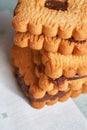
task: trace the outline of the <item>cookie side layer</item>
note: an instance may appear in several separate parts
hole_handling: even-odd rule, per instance
[[[23,91],[26,95],[26,97],[27,95],[29,99],[33,101],[43,101],[50,100],[54,100],[59,97],[60,99],[62,97],[66,94],[70,92],[70,90],[66,91],[68,92],[60,91],[55,95],[50,95],[46,93],[44,97],[39,99],[35,99],[32,95],[32,94],[29,93],[29,86],[26,85],[24,81],[23,77],[20,76],[18,71],[16,69],[15,73],[16,72],[15,74],[18,81],[18,83]]]
[[[74,71],[74,69],[76,73],[80,75],[87,75],[87,55],[82,56],[68,55],[67,56],[59,54],[60,53],[52,53],[48,52],[50,53],[44,51],[41,55],[42,55],[42,63],[44,64],[45,68],[45,72],[48,76],[52,78],[56,78],[61,76],[65,74],[63,73],[68,73],[70,71]]]
[[[45,106],[45,104],[50,105],[52,105],[59,101],[63,102],[64,101],[69,100],[67,99],[71,96],[72,97],[76,97],[80,95],[82,93],[87,93],[87,86],[84,86],[80,89],[76,91],[69,90],[65,91],[60,91],[56,94],[55,95],[51,95],[46,93],[44,97],[40,99],[36,99],[33,97],[32,96],[29,92],[29,86],[26,85],[24,81],[23,77],[20,76],[17,70],[16,71],[16,77],[20,86],[20,87],[25,95],[26,96],[27,96],[30,101],[31,105],[36,108],[41,108]]]
[[[14,41],[16,45],[23,48],[24,47],[28,47],[28,46],[33,49],[38,50],[44,49],[49,52],[58,52],[65,55],[73,54],[74,55],[87,55],[87,40],[79,41],[77,41],[72,38],[65,40],[62,39],[58,37],[49,38],[43,35],[38,35],[40,36],[30,34],[29,32],[25,33],[16,33],[16,35],[14,37]]]

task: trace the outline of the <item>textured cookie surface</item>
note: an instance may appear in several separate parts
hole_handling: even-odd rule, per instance
[[[87,78],[84,78],[83,81],[82,79],[83,83],[82,85],[81,80],[79,80],[74,83],[74,79],[73,82],[73,84],[71,86],[69,85],[70,88],[66,89],[64,89],[64,85],[60,87],[59,87],[60,89],[58,90],[58,86],[56,89],[56,87],[52,90],[47,93],[41,98],[38,99],[33,97],[32,96],[29,92],[29,86],[26,85],[23,78],[18,74],[17,75],[17,70],[16,72],[16,76],[18,80],[18,82],[22,90],[25,95],[26,96],[28,97],[32,106],[36,108],[41,108],[45,106],[45,104],[50,105],[52,105],[59,101],[63,102],[69,99],[69,97],[76,97],[80,95],[82,93],[87,93]],[[84,82],[85,80],[85,84]],[[77,87],[75,87],[76,85]],[[78,86],[77,85],[78,83]]]
[[[67,100],[70,96],[74,97],[79,95],[79,94],[83,92],[85,93],[87,89],[87,78],[86,76],[80,77],[76,79],[76,77],[69,78],[61,77],[57,79],[52,79],[48,77],[45,73],[43,66],[41,66],[41,70],[39,66],[43,63],[39,62],[38,61],[39,65],[38,67],[34,62],[35,60],[33,62],[34,55],[32,51],[29,47],[25,48],[20,48],[16,46],[15,45],[12,49],[12,52],[13,64],[16,69],[16,74],[20,83],[22,89],[26,96],[30,99],[31,105],[37,108],[41,108],[42,107],[46,104],[51,105],[57,102],[58,101],[63,101]],[[39,57],[37,61],[41,60],[39,59]]]
[[[64,55],[70,55],[68,54],[79,55],[87,55],[87,40],[80,41],[76,41],[72,38],[70,39],[64,40],[58,37],[55,37],[49,38],[43,35],[33,35],[28,32],[24,33],[16,33],[16,35],[14,37],[14,41],[16,45],[23,48],[24,47],[28,47],[28,46],[33,49],[38,50],[44,49],[45,50],[49,52],[58,52]]]
[[[43,90],[39,88],[38,83],[38,79],[35,75],[35,70],[34,72],[35,64],[33,62],[33,57],[31,49],[27,48],[24,48],[24,49],[14,46],[12,49],[12,54],[13,64],[18,70],[21,77],[23,77],[25,83],[29,88],[29,90],[35,98],[40,98],[44,96],[45,95],[45,91],[43,91]]]
[[[57,1],[59,0],[54,0],[54,2],[51,0],[19,0],[18,4],[16,7],[14,15],[15,13],[15,15],[13,19],[13,25],[16,31],[19,32],[26,32],[28,31],[33,34],[37,34],[38,35],[43,33],[44,34],[49,37],[52,37],[57,35],[62,38],[65,39],[67,39],[71,37],[75,37],[73,38],[77,40],[82,40],[87,39],[87,0],[61,0],[61,2]],[[58,8],[55,7],[55,5],[57,5]],[[66,5],[67,3],[67,7]],[[55,3],[56,1],[56,4]]]
[[[34,62],[38,65],[41,60],[44,65],[45,69],[45,73],[51,78],[57,78],[63,75],[67,77],[72,77],[76,74],[78,74],[82,76],[83,75],[87,75],[87,55],[82,56],[70,55],[62,55],[56,52],[56,53],[47,52],[42,50],[43,51],[38,52],[40,51],[36,52],[38,51],[35,52],[34,50],[35,55],[34,53]]]
[[[54,90],[53,89],[53,84],[48,81],[49,80],[44,81],[44,83],[48,82],[49,87],[47,86],[48,87],[47,89],[41,88],[39,85],[39,81],[38,81],[39,79],[35,76],[35,72],[34,71],[35,65],[32,60],[33,56],[31,49],[27,48],[23,48],[23,49],[15,46],[12,48],[12,52],[13,64],[15,66],[16,70],[16,72],[15,72],[18,79],[19,84],[20,84],[22,89],[24,93],[29,99],[32,105],[32,107],[34,103],[36,104],[40,103],[39,104],[38,108],[41,108],[43,105],[40,105],[44,103],[45,106],[46,102],[47,104],[51,104],[56,103],[57,100],[58,102],[58,97],[60,98],[64,96],[66,97],[66,94],[70,93],[69,92],[69,90],[65,90],[67,91],[63,92],[64,91],[60,92],[58,90],[58,88]],[[46,94],[48,88],[50,88],[49,89],[49,91],[52,90],[56,92],[54,93],[55,92],[48,92],[50,93]],[[33,106],[35,107],[36,107],[37,105]]]

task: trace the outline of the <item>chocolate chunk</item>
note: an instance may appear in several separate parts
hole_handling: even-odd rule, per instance
[[[67,2],[63,2],[54,0],[46,0],[45,7],[50,9],[57,10],[62,10],[63,11],[67,10],[68,6]]]

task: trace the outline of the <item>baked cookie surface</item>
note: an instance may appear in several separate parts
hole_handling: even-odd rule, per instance
[[[58,78],[63,75],[66,77],[72,77],[76,75],[77,74],[82,76],[87,75],[87,55],[77,56],[79,55],[64,55],[60,54],[57,52],[54,53],[45,51],[44,50],[38,51],[33,50],[35,51],[33,51],[34,57],[34,63],[37,65],[43,64],[45,72],[50,78]],[[40,68],[42,68],[41,66]]]
[[[59,0],[37,0],[19,0],[17,7],[15,9],[15,15],[13,19],[13,26],[17,32],[25,32],[29,31],[30,33],[38,35],[43,33],[45,35],[49,37],[57,36],[57,34],[60,38],[67,39],[72,37],[76,40],[83,40],[87,39],[87,4],[87,0]]]
[[[23,48],[24,47],[28,47],[28,46],[33,49],[38,50],[44,49],[45,50],[48,52],[59,52],[60,54],[67,55],[71,54],[74,55],[87,55],[87,40],[79,41],[74,40],[73,38],[67,39],[65,40],[58,37],[54,37],[50,38],[43,35],[33,35],[28,32],[24,33],[16,33],[16,35],[14,37],[14,41],[15,45],[16,45]]]
[[[28,47],[26,48],[22,48],[15,46],[13,46],[12,50],[12,54],[13,64],[15,68],[15,70],[16,76],[20,85],[20,86],[24,93],[29,99],[32,106],[36,108],[41,108],[46,104],[51,105],[57,102],[58,101],[63,101],[67,100],[71,95],[71,97],[75,97],[77,96],[83,92],[87,92],[87,77],[85,76],[80,76],[80,75],[76,77],[68,78],[63,76],[59,78],[55,79],[53,79],[47,76],[44,69],[43,64],[38,60],[36,61],[40,64],[37,65],[35,62],[34,56],[34,52]],[[41,68],[40,70],[40,65],[42,65]]]

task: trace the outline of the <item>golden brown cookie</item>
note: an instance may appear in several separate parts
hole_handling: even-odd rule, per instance
[[[46,75],[44,69],[43,70],[39,70],[39,66],[35,66],[35,69],[38,71],[35,71],[36,76],[39,78],[39,87],[42,89],[46,90],[48,94],[53,95],[54,95],[59,91],[68,91],[69,89],[73,91],[80,90],[78,89],[85,88],[86,90],[87,84],[86,86],[87,80],[87,76],[83,76],[77,75],[74,76],[69,78],[67,77],[62,76],[58,78],[54,79],[51,78]]]
[[[45,73],[50,77],[53,78],[57,78],[63,75],[66,77],[72,77],[76,74],[78,74],[82,76],[83,75],[87,75],[87,55],[82,56],[70,55],[65,56],[67,55],[62,55],[56,52],[57,53],[45,52],[47,51],[42,51],[41,53],[42,57],[41,59],[43,64],[44,64],[45,69]]]
[[[69,38],[74,37],[75,40],[83,40],[87,39],[87,12],[87,0],[60,0],[31,0],[19,0],[19,1],[15,9],[14,14],[15,14],[13,20],[13,26],[17,32],[25,32],[29,31],[30,33],[38,35],[43,33],[44,34],[49,37],[52,37],[57,35],[62,38],[64,39],[68,39]]]
[[[53,80],[51,81],[55,83],[55,87],[54,85],[53,90],[47,91],[50,92],[52,94],[56,93],[58,90],[63,91],[65,91],[69,89],[69,88],[74,91],[77,90],[81,89],[84,86],[86,86],[87,74],[85,66],[86,68],[86,61],[85,63],[83,62],[84,63],[80,66],[79,67],[77,72],[76,68],[69,67],[69,63],[68,65],[67,62],[66,58],[65,59],[66,62],[65,63],[67,64],[67,68],[64,70],[63,71],[63,76],[61,75],[62,77],[53,78]],[[48,74],[46,73],[45,72],[45,67],[42,63],[41,60],[41,56],[39,51],[33,51],[34,56],[33,58],[35,65],[36,63],[35,69],[35,73],[36,75],[39,79],[39,86],[41,86],[41,88],[47,89],[47,87],[45,88],[46,87],[42,84],[45,83],[47,84],[48,87],[50,85],[49,89],[51,87],[52,87],[49,82],[50,81],[47,81],[52,79],[52,77],[49,78]],[[49,59],[46,59],[47,57],[46,58],[44,54],[42,55],[45,57],[45,61]],[[60,87],[56,87],[56,84],[59,86]],[[78,72],[80,71],[80,73],[76,73]],[[61,82],[62,80],[62,84],[60,84]],[[67,57],[68,56],[64,56],[66,57]],[[76,64],[78,63],[77,61]],[[79,63],[81,64],[80,61]],[[55,74],[57,71],[56,69],[56,71]],[[78,58],[79,60],[79,57]],[[86,87],[85,88],[86,90]]]
[[[36,66],[33,61],[33,54],[30,48],[23,48],[23,49],[16,46],[15,45],[12,49],[12,53],[13,65],[17,68],[18,72],[17,71],[19,79],[21,77],[23,78],[26,85],[29,86],[29,91],[33,96],[35,98],[41,98],[45,95],[46,91],[49,91],[53,90],[54,85],[48,80],[48,77],[44,76],[46,77],[41,77],[45,80],[42,81],[45,81],[41,83],[43,87],[44,85],[45,87],[46,88],[42,87],[42,88],[38,85],[40,84],[39,81],[40,77],[39,79],[35,74],[35,66]],[[46,89],[47,87],[47,90]]]
[[[37,108],[41,108],[45,106],[45,104],[50,105],[56,104],[55,103],[59,100],[60,102],[63,97],[66,101],[68,99],[71,92],[71,90],[70,89],[66,91],[56,91],[58,92],[54,94],[52,93],[45,93],[45,95],[44,96],[40,98],[41,97],[37,97],[38,95],[42,95],[41,91],[39,90],[41,89],[38,89],[38,93],[37,94],[37,89],[35,86],[34,91],[34,96],[33,94],[31,90],[30,91],[30,86],[28,86],[26,85],[24,80],[22,76],[20,76],[20,73],[19,75],[18,70],[15,71],[16,77],[17,79],[20,86],[20,87],[25,95],[30,101],[30,103],[33,107]],[[35,94],[35,90],[36,92],[36,97]]]
[[[82,93],[82,89],[77,90],[71,92],[71,97],[73,98],[77,97]]]
[[[16,35],[14,37],[14,42],[17,46],[22,47],[28,47],[28,46],[33,49],[38,50],[44,49],[45,50],[49,52],[58,52],[64,55],[74,54],[75,55],[87,55],[87,40],[79,41],[75,41],[73,38],[64,40],[58,37],[54,37],[50,38],[43,35],[33,35],[28,32],[24,33],[16,33]]]
[[[86,81],[83,85],[82,89],[82,93],[87,93],[87,83]]]
[[[43,75],[39,77],[36,76],[35,72],[36,64],[34,64],[33,59],[33,54],[31,49],[29,48],[20,48],[16,46],[15,45],[12,49],[12,53],[13,65],[17,68],[19,75],[18,73],[18,77],[23,77],[24,81],[27,86],[29,86],[29,91],[33,96],[35,98],[42,98],[45,94],[45,93],[49,91],[49,93],[53,94],[54,93],[54,96],[58,91],[56,92],[54,92],[55,90],[55,84],[52,83],[49,79],[44,73],[44,69],[42,73],[44,74]],[[58,88],[58,87],[56,88],[57,90]],[[53,90],[53,93],[52,92]]]
[[[21,88],[25,95],[26,96],[28,97],[32,106],[36,108],[40,108],[44,107],[45,104],[49,104],[50,105],[56,103],[58,101],[62,101],[66,100],[71,96],[71,92],[75,91],[82,90],[82,92],[87,92],[86,90],[87,86],[87,77],[85,76],[77,76],[71,78],[67,78],[63,76],[57,79],[52,79],[48,77],[45,73],[44,68],[40,70],[38,66],[34,63],[33,56],[33,52],[29,47],[25,48],[21,48],[16,46],[13,46],[12,50],[12,54],[13,64],[15,68],[15,73],[18,80],[18,82]],[[37,68],[37,73],[39,73],[40,74],[36,74],[35,68],[36,70]],[[42,64],[40,63],[39,63],[40,65]]]
[[[45,91],[39,88],[38,83],[38,79],[35,75],[35,70],[34,72],[35,64],[33,64],[33,57],[32,52],[30,48],[24,48],[24,49],[14,46],[12,49],[12,57],[14,66],[18,69],[19,75],[19,77],[23,77],[24,81],[27,86],[29,86],[29,91],[31,91],[32,95],[36,98],[40,98],[44,96],[45,95]]]

